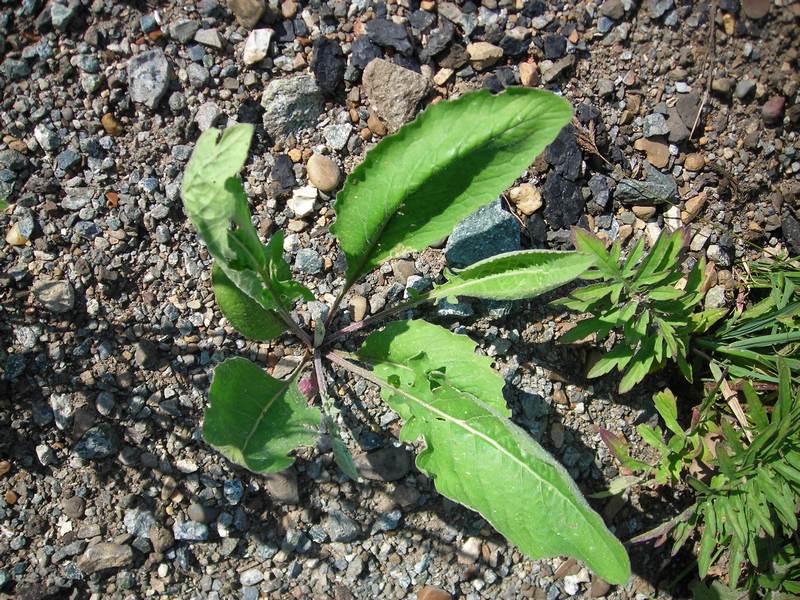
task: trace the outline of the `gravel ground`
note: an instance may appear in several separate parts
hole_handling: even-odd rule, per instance
[[[410,598],[518,598],[682,596],[668,587],[690,558],[669,556],[669,548],[630,547],[635,575],[625,587],[611,588],[574,561],[525,559],[476,515],[442,498],[413,467],[410,452],[392,441],[400,423],[365,383],[337,378],[347,439],[367,480],[362,486],[346,480],[333,464],[329,439],[301,452],[294,467],[276,477],[255,476],[231,465],[201,441],[199,426],[212,367],[227,356],[242,355],[268,364],[276,376],[287,373],[299,348],[286,339],[262,345],[241,340],[216,310],[209,285],[209,257],[181,211],[180,177],[200,130],[237,122],[255,123],[257,136],[243,177],[261,234],[284,229],[287,260],[319,297],[330,302],[342,283],[343,262],[328,231],[336,188],[368,148],[430,103],[481,87],[540,86],[563,93],[576,106],[576,120],[503,198],[464,221],[443,247],[385,265],[352,291],[345,318],[360,318],[439,278],[443,267],[522,247],[569,248],[569,227],[577,223],[611,239],[654,238],[663,227],[690,226],[693,261],[703,252],[714,263],[706,305],[723,305],[735,296],[735,261],[785,249],[800,253],[800,158],[797,154],[799,3],[787,0],[695,3],[690,0],[433,1],[293,0],[164,1],[2,0],[0,14],[1,89],[0,196],[12,204],[0,217],[5,239],[0,255],[0,597],[32,598]],[[586,492],[601,490],[617,469],[597,432],[602,426],[637,442],[634,426],[654,419],[650,394],[674,378],[666,371],[620,398],[613,378],[589,382],[582,377],[598,350],[556,345],[557,335],[575,321],[537,303],[444,305],[428,315],[477,340],[503,374],[515,419],[562,461]],[[640,491],[595,505],[621,540],[628,539],[681,510],[682,492]],[[308,322],[324,309],[315,303],[296,307],[299,318]],[[643,180],[636,195],[626,177]]]

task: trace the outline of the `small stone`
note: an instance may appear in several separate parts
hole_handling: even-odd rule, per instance
[[[686,156],[684,163],[684,168],[689,171],[696,172],[702,170],[705,165],[705,159],[703,155],[699,153],[691,153]]]
[[[352,132],[352,126],[348,123],[334,123],[324,128],[323,132],[327,145],[334,150],[341,150],[345,148],[348,140]]]
[[[589,591],[589,596],[592,598],[598,598],[603,597],[607,595],[611,587],[609,583],[593,574]]]
[[[207,524],[192,521],[178,522],[176,521],[173,526],[173,536],[176,541],[207,541],[209,534],[209,530]]]
[[[262,571],[257,568],[250,568],[240,574],[240,581],[241,585],[246,586],[254,586],[260,583],[264,578]]]
[[[174,544],[175,539],[173,534],[170,530],[163,527],[154,527],[149,530],[149,534],[148,536],[155,552],[163,553],[170,549]]]
[[[457,225],[448,239],[445,249],[445,255],[450,266],[458,268],[462,268],[483,259],[507,252],[515,251],[520,249],[520,225],[515,217],[503,209],[500,201],[498,200],[480,208]]]
[[[45,444],[41,444],[36,446],[35,451],[38,459],[40,463],[44,466],[48,465],[53,464],[57,461],[56,455],[53,449],[49,446]]]
[[[763,18],[769,13],[773,0],[742,0],[742,11],[748,18],[756,20]]]
[[[762,117],[766,125],[779,125],[783,120],[785,105],[785,98],[781,96],[774,96],[767,101],[762,107]]]
[[[736,84],[736,80],[731,78],[716,78],[712,80],[711,90],[722,96],[726,97],[730,96]]]
[[[238,22],[244,27],[248,29],[254,28],[258,23],[266,8],[266,4],[264,0],[228,0],[227,4],[229,9],[233,12]]]
[[[406,122],[410,120],[416,115],[418,104],[425,98],[432,84],[428,78],[396,64],[382,59],[375,59],[367,65],[362,78],[364,89],[371,104],[377,114],[392,132],[397,130]]]
[[[387,19],[379,19],[370,20],[365,27],[365,31],[368,38],[373,42],[379,46],[392,48],[403,54],[411,54],[412,48],[407,32],[404,26]]]
[[[286,504],[295,505],[300,503],[298,480],[296,472],[291,468],[280,472],[264,475],[266,489],[272,499],[281,504]]]
[[[106,458],[116,453],[119,447],[119,439],[118,435],[111,425],[104,423],[93,427],[86,431],[78,443],[74,446],[73,450],[76,455],[85,460],[89,460]]]
[[[624,17],[625,11],[624,5],[622,0],[605,0],[598,10],[600,14],[616,21],[620,20]]]
[[[386,125],[385,125],[373,111],[369,115],[367,122],[368,127],[372,133],[380,137],[385,136],[388,132]]]
[[[640,220],[646,221],[655,215],[657,209],[653,206],[637,206],[632,206],[632,211]]]
[[[133,563],[133,552],[131,547],[123,544],[107,543],[104,542],[89,546],[77,560],[77,567],[86,574],[92,574],[103,570],[126,567]]]
[[[243,48],[242,55],[243,62],[247,65],[252,65],[262,60],[268,55],[271,41],[274,32],[272,29],[264,28],[251,31],[246,40]]]
[[[540,66],[542,72],[541,77],[542,83],[549,84],[570,68],[574,66],[576,58],[574,54],[568,54],[568,55],[558,60],[547,65],[546,67],[543,62]]]
[[[704,300],[704,306],[707,310],[719,308],[726,306],[726,293],[724,285],[718,285],[709,289]]]
[[[412,468],[413,456],[406,449],[392,446],[388,446],[371,452],[361,453],[353,458],[359,473],[365,478],[376,481],[396,481],[406,476]]]
[[[657,19],[661,17],[665,14],[672,8],[674,4],[673,0],[648,0],[648,11],[651,19]]]
[[[28,243],[29,239],[22,234],[20,230],[19,225],[16,223],[10,227],[6,234],[5,239],[7,243],[13,246],[23,246]]]
[[[480,71],[485,70],[495,65],[503,56],[503,49],[487,42],[477,42],[468,45],[466,49],[471,64],[475,69]]]
[[[314,275],[318,274],[322,270],[323,264],[322,258],[317,251],[309,248],[303,248],[297,252],[294,265],[295,269],[303,273]]]
[[[520,81],[523,86],[528,87],[536,87],[539,83],[540,78],[538,68],[536,64],[529,62],[524,62],[519,64]]]
[[[186,19],[182,19],[169,25],[169,33],[172,38],[181,43],[186,43],[193,39],[200,27],[200,22],[195,20]]]
[[[310,186],[305,186],[294,190],[292,197],[288,200],[287,205],[297,218],[304,218],[313,212],[317,196],[317,188]]]
[[[644,169],[646,173],[646,179],[642,181],[631,179],[624,179],[619,182],[615,191],[615,197],[625,203],[638,203],[661,204],[667,201],[677,201],[677,184],[671,176],[661,172],[648,163],[644,163]]]
[[[50,19],[55,30],[63,32],[66,31],[74,16],[77,8],[77,4],[73,3],[67,5],[54,2],[50,5]]]
[[[751,96],[755,90],[757,85],[757,81],[746,79],[739,81],[736,85],[734,95],[737,99],[745,99]]]
[[[144,104],[151,110],[155,109],[166,92],[172,75],[172,69],[163,51],[159,48],[136,55],[128,60],[127,69],[130,96],[132,101]]]
[[[33,294],[36,299],[43,307],[51,312],[58,314],[66,313],[73,309],[75,302],[75,291],[72,285],[66,281],[57,281],[39,280],[34,283],[32,290]]]
[[[646,153],[647,159],[655,168],[663,168],[668,165],[670,156],[668,144],[658,140],[653,140],[645,138],[638,138],[634,144],[635,149]]]
[[[158,363],[158,352],[157,347],[153,343],[146,340],[142,340],[137,342],[134,349],[134,359],[136,364],[143,369],[151,369]]]
[[[458,554],[458,562],[462,564],[469,565],[473,564],[478,561],[481,555],[481,549],[482,543],[479,537],[469,537],[461,547]]]
[[[669,127],[667,126],[665,116],[659,113],[653,113],[646,116],[643,123],[643,134],[645,138],[649,138],[657,136],[665,136],[669,134]]]
[[[41,148],[47,152],[54,152],[61,146],[61,138],[57,133],[45,125],[41,123],[34,128],[34,137]]]
[[[70,519],[75,520],[81,519],[84,515],[86,504],[85,500],[81,497],[76,495],[61,501],[61,507],[64,512]]]
[[[344,54],[338,42],[327,38],[318,38],[314,44],[312,55],[311,68],[317,83],[323,94],[331,96],[335,94],[343,84],[346,65]]]
[[[292,77],[272,80],[263,93],[261,102],[264,108],[263,121],[264,126],[268,133],[275,138],[297,133],[303,129],[315,126],[323,107],[323,101],[321,92],[312,75],[306,74],[300,74]]]
[[[354,295],[350,300],[350,305],[353,309],[353,317],[354,321],[361,321],[365,316],[367,311],[368,305],[367,301],[365,297],[358,295]]]
[[[151,512],[146,510],[135,508],[131,508],[126,510],[123,516],[123,523],[127,532],[134,537],[146,537],[149,535],[151,528],[155,526],[156,522],[155,518]]]
[[[527,216],[531,215],[541,208],[542,204],[541,194],[537,188],[531,184],[526,183],[509,190],[509,199],[517,208],[520,212]]]
[[[452,595],[440,588],[426,585],[417,592],[417,600],[452,600]]]
[[[190,504],[187,510],[187,515],[191,521],[207,524],[213,522],[217,515],[217,510],[211,507],[195,502]]]
[[[361,530],[359,524],[339,510],[331,510],[328,514],[323,526],[325,530],[332,542],[341,542],[345,543],[354,541],[361,536]]]
[[[197,124],[200,131],[203,132],[214,126],[223,115],[222,111],[216,103],[212,101],[208,101],[199,106],[195,114],[194,120]]]
[[[685,215],[682,215],[682,219],[685,224],[689,222],[700,213],[706,201],[707,197],[706,192],[704,191],[686,200],[685,207]]]
[[[116,137],[123,135],[124,131],[121,125],[111,113],[105,113],[101,119],[101,123],[104,129],[108,134]]]
[[[359,69],[363,69],[371,62],[375,59],[383,57],[383,54],[379,47],[375,44],[366,36],[356,37],[352,45],[351,50],[350,60],[353,66]]]
[[[455,72],[453,69],[446,68],[442,68],[435,74],[433,78],[434,84],[438,86],[442,86],[446,84],[446,83]]]
[[[553,60],[563,57],[566,51],[567,41],[563,35],[557,34],[548,34],[543,37],[543,49],[546,60]]]
[[[2,460],[4,461],[0,461],[0,477],[3,477],[9,473],[11,469],[11,465],[10,461],[6,460]]]
[[[327,193],[336,189],[339,184],[341,175],[339,167],[334,160],[324,155],[314,153],[309,159],[307,165],[307,173],[309,182],[315,187],[320,190]]]
[[[221,49],[223,46],[223,42],[216,28],[212,28],[210,29],[201,29],[197,31],[194,37],[195,41],[203,45],[217,49]]]

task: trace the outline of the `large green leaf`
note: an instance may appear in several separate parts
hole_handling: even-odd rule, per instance
[[[287,380],[278,380],[268,375],[257,365],[244,358],[231,358],[216,367],[209,393],[210,405],[205,414],[203,432],[206,441],[230,460],[255,472],[277,472],[291,465],[294,460],[287,454],[300,446],[314,444],[319,434],[321,415],[317,409],[308,407],[305,398],[296,385],[299,373]]]
[[[549,92],[522,88],[511,88],[494,96],[487,90],[466,94],[459,99],[432,105],[414,121],[406,125],[396,134],[383,139],[348,177],[336,200],[336,221],[331,229],[339,240],[348,262],[347,280],[352,283],[365,271],[390,258],[424,248],[447,235],[458,222],[502,193],[555,137],[571,118],[571,108],[565,100]]]
[[[433,298],[439,299],[466,296],[488,299],[507,300],[514,300],[534,297],[563,285],[579,277],[593,262],[592,258],[582,253],[541,250],[531,250],[507,253],[483,260],[453,274],[447,274],[448,282],[435,288],[431,294]]]
[[[423,438],[426,447],[417,457],[417,466],[432,478],[438,491],[449,498],[477,511],[499,531],[531,558],[567,555],[583,560],[604,579],[612,583],[624,583],[630,576],[629,560],[622,544],[608,531],[599,515],[591,509],[564,468],[526,433],[488,403],[452,385],[446,370],[438,369],[424,352],[405,362],[416,373],[413,380],[405,380],[393,372],[398,361],[390,352],[383,361],[373,354],[371,358],[375,367],[371,379],[383,387],[385,400],[406,420],[399,437],[411,443]],[[433,349],[437,357],[450,355],[449,346]]]
[[[251,339],[261,341],[267,341],[279,335],[286,330],[286,325],[272,310],[268,310],[239,289],[228,277],[215,260],[212,269],[212,284],[216,300],[223,314],[238,332]]]
[[[461,391],[477,397],[505,416],[512,415],[505,403],[502,392],[504,385],[503,379],[491,366],[492,362],[489,358],[475,353],[476,344],[468,336],[455,334],[444,328],[421,320],[402,320],[389,323],[381,330],[370,335],[358,351],[358,355],[362,360],[376,364],[375,371],[385,379],[395,375],[405,384],[412,384],[417,375],[408,362],[423,350],[437,356],[437,366],[446,372],[450,384]]]

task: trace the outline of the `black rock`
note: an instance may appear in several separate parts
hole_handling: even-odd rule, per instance
[[[436,21],[436,16],[429,12],[422,10],[415,10],[409,17],[409,23],[414,31],[424,32],[430,28]]]
[[[787,215],[783,217],[781,224],[784,237],[791,249],[794,255],[800,256],[800,222],[791,215]]]
[[[397,54],[392,58],[392,62],[406,69],[413,71],[417,73],[421,73],[421,65],[412,57],[408,57],[398,54]]]
[[[483,87],[489,89],[494,93],[498,93],[504,89],[518,84],[514,71],[509,67],[498,67],[484,82]]]
[[[287,154],[280,154],[275,157],[275,161],[271,171],[271,181],[270,188],[274,195],[278,197],[282,197],[289,194],[296,184],[296,181],[292,161]]]
[[[311,34],[304,20],[298,16],[295,19],[293,23],[294,27],[294,32],[296,37],[307,37]]]
[[[247,98],[239,107],[237,114],[237,121],[241,123],[262,124],[262,117],[264,110],[260,102]]]
[[[607,209],[610,198],[610,181],[606,176],[599,174],[595,174],[589,179],[588,186],[592,194],[592,201],[602,210]]]
[[[403,54],[408,54],[413,50],[405,27],[387,19],[374,19],[366,24],[365,30],[369,39],[379,46],[392,48]]]
[[[533,213],[527,220],[525,224],[526,231],[530,239],[532,248],[545,248],[547,240],[547,225],[542,216],[538,213]]]
[[[293,41],[295,37],[294,23],[290,20],[285,20],[276,24],[275,29],[275,38],[282,43],[288,43]]]
[[[520,37],[506,33],[500,40],[499,45],[503,50],[505,56],[519,56],[527,53],[530,45],[530,41],[527,37]]]
[[[452,44],[444,55],[438,59],[440,67],[453,69],[455,70],[459,69],[468,62],[468,57],[465,47],[459,44]]]
[[[565,55],[567,42],[565,37],[559,34],[544,35],[543,44],[543,48],[546,59],[554,60],[560,58]]]
[[[324,94],[333,95],[343,82],[345,67],[345,59],[341,47],[336,41],[325,38],[320,38],[314,43],[311,67],[318,85]]]
[[[383,53],[380,48],[376,45],[366,36],[356,37],[351,46],[351,63],[356,67],[363,70],[374,58],[383,58]]]
[[[527,17],[532,18],[537,17],[542,15],[546,12],[547,8],[547,4],[542,0],[531,0],[524,3],[524,6],[522,10],[522,14]]]
[[[576,131],[572,125],[566,125],[561,131],[554,141],[549,145],[545,151],[544,158],[553,168],[559,175],[572,181],[577,180],[581,172],[582,155],[578,145]]]
[[[452,40],[455,30],[454,26],[448,20],[443,20],[440,26],[432,30],[428,38],[426,45],[420,54],[420,61],[426,62],[445,50]]]
[[[544,216],[551,228],[556,229],[568,227],[576,223],[583,213],[585,204],[579,185],[573,181],[565,178],[555,171],[551,171],[547,177],[543,189],[543,196],[545,203]]]

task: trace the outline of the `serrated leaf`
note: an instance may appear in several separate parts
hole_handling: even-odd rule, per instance
[[[317,409],[308,407],[305,398],[297,386],[298,373],[288,380],[279,380],[272,377],[251,361],[241,358],[231,358],[216,367],[209,393],[210,405],[205,414],[203,429],[203,435],[206,441],[230,460],[255,472],[277,472],[290,466],[295,460],[287,454],[300,446],[314,444],[319,434],[321,415]]]
[[[503,254],[480,261],[454,274],[448,275],[448,281],[437,287],[430,293],[430,297],[438,300],[456,296],[464,296],[487,299],[502,300],[514,300],[534,297],[559,287],[579,277],[591,264],[591,258],[579,253],[542,250],[530,250]]]
[[[212,285],[216,301],[225,317],[238,332],[250,339],[261,341],[266,341],[278,336],[286,330],[286,325],[272,310],[268,310],[238,288],[228,277],[215,260],[212,266]]]
[[[415,380],[416,374],[409,362],[424,350],[436,357],[436,362],[428,367],[443,370],[452,386],[461,391],[477,397],[505,416],[512,415],[503,398],[504,379],[492,368],[492,359],[475,353],[476,343],[465,335],[457,335],[442,327],[420,320],[402,320],[389,323],[382,330],[372,333],[364,342],[358,352],[359,359],[375,364],[375,372],[386,380],[394,376],[407,385]]]
[[[455,100],[434,104],[396,134],[385,138],[368,153],[365,159],[348,177],[336,200],[336,221],[330,230],[338,239],[347,259],[347,281],[351,283],[366,271],[391,258],[426,247],[448,235],[457,223],[483,205],[495,199],[526,169],[571,119],[572,111],[566,100],[546,91],[521,88],[511,88],[494,96],[487,90],[466,94]]]
[[[417,467],[433,478],[437,490],[447,497],[477,511],[502,534],[532,559],[566,554],[584,561],[601,577],[611,583],[624,583],[630,577],[630,565],[624,547],[606,528],[601,518],[586,502],[564,468],[525,432],[486,403],[453,387],[442,372],[428,370],[429,359],[423,354],[408,362],[417,375],[411,383],[377,377],[389,405],[406,419],[400,439],[411,442],[423,438],[426,447],[417,458]]]

